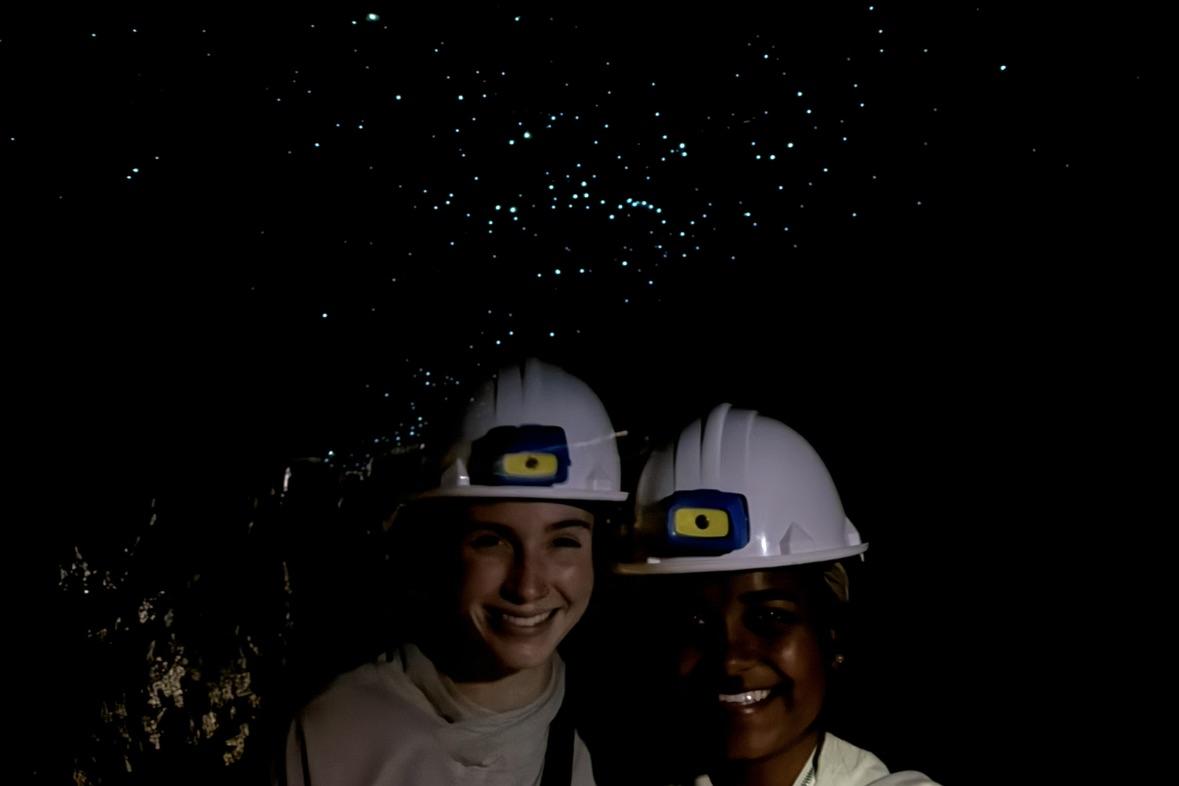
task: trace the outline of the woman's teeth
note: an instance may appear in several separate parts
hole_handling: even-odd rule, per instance
[[[770,693],[769,689],[764,689],[734,694],[718,694],[719,701],[726,704],[741,706],[745,706],[754,704],[764,700],[769,697]]]
[[[520,627],[534,627],[544,622],[553,616],[556,609],[531,616],[524,617],[501,612],[500,617],[507,624]]]

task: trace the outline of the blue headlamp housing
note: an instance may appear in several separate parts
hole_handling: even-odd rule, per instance
[[[649,515],[662,517],[661,536],[662,543],[650,544],[657,553],[652,556],[668,557],[677,556],[716,556],[741,549],[749,543],[750,535],[748,505],[744,495],[710,489],[678,491],[662,500]]]
[[[569,448],[564,430],[559,426],[522,425],[497,427],[490,430],[481,438],[472,443],[468,469],[472,484],[492,486],[550,486],[567,481],[570,463]]]

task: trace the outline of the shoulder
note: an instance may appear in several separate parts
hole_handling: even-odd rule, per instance
[[[434,727],[444,722],[431,711],[426,701],[415,699],[413,686],[399,678],[400,669],[392,663],[367,663],[339,677],[298,713],[309,751],[355,752],[388,738],[392,731],[400,741],[408,741],[416,737],[426,738],[433,734]]]
[[[890,773],[882,761],[869,751],[860,748],[832,734],[826,734],[819,760],[818,773],[818,784],[837,783],[841,786],[938,786],[920,772],[910,771]]]
[[[590,752],[579,734],[575,730],[572,760],[572,786],[594,786],[595,782]]]
[[[828,732],[824,737],[817,765],[818,781],[823,782],[829,777],[837,778],[836,782],[859,785],[872,783],[888,774],[888,770],[880,759],[870,752],[860,748]]]
[[[396,664],[374,663],[362,666],[341,676],[299,712],[296,722],[301,725],[302,737],[297,734],[294,722],[288,738],[287,771],[300,766],[300,757],[305,752],[312,773],[321,776],[312,780],[324,783],[378,782],[371,775],[386,770],[394,762],[406,764],[423,756],[433,756],[438,747],[434,739],[436,727],[445,722],[418,701],[399,683]]]
[[[338,677],[322,692],[304,707],[300,714],[305,725],[331,719],[338,723],[350,717],[355,723],[367,725],[380,718],[400,718],[407,721],[416,719],[425,721],[436,715],[423,695],[406,677],[399,661],[366,663]]]
[[[936,783],[920,772],[914,771],[900,771],[902,772],[893,773],[871,783],[871,786],[939,786]]]

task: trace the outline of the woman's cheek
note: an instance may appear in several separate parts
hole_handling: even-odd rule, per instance
[[[678,655],[678,673],[681,678],[687,678],[694,672],[699,663],[701,658],[701,654],[697,648],[685,648],[680,651]]]

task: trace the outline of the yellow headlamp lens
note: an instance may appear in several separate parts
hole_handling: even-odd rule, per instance
[[[550,453],[524,452],[507,454],[502,457],[501,464],[502,472],[506,477],[523,478],[542,478],[557,475],[559,464],[557,456]]]
[[[674,529],[677,534],[685,537],[698,538],[720,538],[728,536],[731,531],[729,513],[721,509],[688,507],[684,507],[674,510]]]

